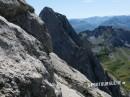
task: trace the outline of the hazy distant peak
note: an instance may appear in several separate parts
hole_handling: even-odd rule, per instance
[[[120,16],[111,16],[97,17],[91,17],[84,19],[71,19],[70,22],[73,27],[76,31],[77,32],[81,32],[87,30],[93,30],[99,26],[112,26],[116,28],[120,28],[128,30],[130,30],[130,16],[126,15],[122,15]]]

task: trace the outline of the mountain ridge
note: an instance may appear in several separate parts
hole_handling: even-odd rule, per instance
[[[95,17],[91,17],[84,19],[73,19],[75,20],[71,19],[69,21],[73,27],[76,31],[77,32],[81,32],[87,30],[93,30],[99,26],[112,26],[116,28],[120,28],[124,29],[122,28],[129,30],[130,30],[129,24],[128,21],[130,20],[130,16],[128,15],[122,15],[118,16],[111,16],[97,17],[99,16]],[[125,22],[126,21],[128,22]]]
[[[115,76],[117,78],[126,82],[126,83],[125,87],[128,92],[130,91],[129,85],[130,87],[129,75],[130,73],[128,67],[129,69],[130,61],[129,63],[130,55],[130,41],[129,39],[130,35],[130,31],[125,30],[120,28],[115,28],[111,26],[105,27],[107,26],[101,26],[91,31],[85,31],[80,33],[79,35],[84,41],[85,42],[87,38],[89,42],[90,42],[92,50],[100,60],[100,63],[101,61],[103,67],[111,74]]]
[[[121,90],[119,86],[111,87],[103,87],[103,89],[95,87],[91,89],[86,85],[93,83],[91,82],[106,81],[112,81],[113,79],[109,77],[102,67],[98,60],[91,51],[91,49],[83,46],[81,41],[79,37],[73,29],[65,16],[54,12],[54,11],[49,8],[47,8],[41,18],[34,13],[34,8],[27,4],[25,0],[0,0],[1,7],[0,8],[0,97],[124,97],[123,91]]]
[[[40,16],[43,21],[45,21],[46,24],[49,32],[52,38],[53,50],[57,55],[68,63],[69,65],[78,70],[86,76],[89,77],[87,78],[93,82],[103,81],[107,80],[111,80],[105,73],[98,60],[91,51],[89,47],[89,46],[84,47],[83,43],[82,45],[82,40],[79,39],[81,38],[77,38],[76,40],[81,41],[79,46],[75,40],[73,40],[72,36],[75,35],[77,36],[78,35],[73,29],[70,25],[69,27],[68,21],[64,15],[59,14],[51,9],[48,13],[48,10],[50,10],[50,8],[45,7],[41,12],[39,16]],[[111,89],[109,88],[105,88],[102,90],[107,91],[108,91],[108,94],[111,90],[111,92],[110,94],[113,93],[112,91],[116,90],[119,94],[118,96],[121,96],[119,92],[119,91],[115,89],[111,87]],[[118,95],[115,94],[111,94],[113,95],[113,97]],[[70,32],[71,33],[68,33],[69,30]],[[87,45],[90,43],[86,43]],[[72,33],[74,34],[72,35],[73,34],[69,34]],[[118,88],[117,86],[116,88]],[[69,28],[66,28],[67,27]]]

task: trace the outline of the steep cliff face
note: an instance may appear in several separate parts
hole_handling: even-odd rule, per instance
[[[60,90],[56,89],[56,84],[54,80],[53,69],[49,69],[51,68],[51,63],[47,55],[44,51],[44,47],[42,45],[37,39],[30,35],[22,29],[20,27],[8,22],[7,20],[2,17],[0,17],[0,96],[3,97],[43,97],[43,94],[48,97],[53,97],[51,96],[58,97],[59,94],[60,96]],[[56,93],[56,91],[59,91],[59,93]]]
[[[23,0],[0,0],[0,56],[0,97],[111,97],[110,95],[102,91],[97,88],[89,89],[86,84],[91,83],[85,75],[84,75],[79,71],[75,69],[70,65],[63,60],[58,57],[55,53],[49,53],[52,52],[52,47],[51,39],[45,24],[34,12],[34,9],[30,6]],[[67,45],[72,47],[67,50],[72,50],[71,49],[71,48],[78,49],[78,50],[75,51],[82,51],[82,49],[79,50],[80,46],[81,46],[79,39],[79,37],[75,33],[73,29],[68,29],[71,27],[61,14],[59,18],[64,23],[66,24],[63,25],[65,30],[66,28],[67,34],[62,34],[61,32],[62,38],[67,38],[68,42],[64,41],[64,42]],[[56,41],[59,45],[58,41],[62,42],[60,37],[55,35],[55,37],[60,39]],[[91,78],[94,78],[96,73],[92,73],[93,71],[89,71],[91,72],[93,77]],[[79,57],[73,56],[78,59]],[[84,52],[82,52],[81,56],[82,56]],[[67,44],[71,41],[69,45]],[[101,68],[100,66],[99,64],[99,68]],[[55,34],[55,29],[54,32]],[[67,51],[65,52],[68,53]],[[84,60],[87,58],[83,59]]]
[[[88,53],[91,53],[90,49],[83,48],[82,45],[82,44],[78,36],[72,28],[70,24],[68,22],[65,16],[62,15],[54,12],[52,9],[45,7],[47,8],[44,8],[40,15],[40,16],[45,22],[48,28],[48,30],[52,38],[53,49],[55,53],[70,64],[77,69],[79,69],[85,74],[92,80],[97,80],[99,79],[95,79],[94,72],[92,71],[90,71],[91,65],[87,65],[90,64],[89,58],[91,58],[87,56],[91,55],[93,55]],[[96,61],[92,59],[93,65],[99,63],[94,63],[98,61]],[[99,68],[101,68],[100,66]],[[78,65],[79,64],[81,65]],[[102,76],[102,73],[101,74]]]
[[[99,90],[95,90],[95,91],[91,93],[91,92],[86,95],[81,93],[80,91],[78,95],[77,92],[79,91],[73,88],[69,87],[71,83],[70,82],[67,86],[66,83],[62,83],[58,80],[60,75],[56,72],[57,70],[53,68],[56,64],[53,62],[59,62],[59,65],[62,64],[62,61],[58,60],[58,55],[56,60],[55,56],[51,59],[48,53],[52,51],[51,40],[44,23],[40,18],[33,13],[33,8],[26,4],[27,3],[23,0],[0,0],[0,6],[1,4],[0,11],[0,64],[0,97],[67,97],[69,96],[64,94],[67,93],[71,92],[71,93],[70,97],[74,97],[72,96],[78,97],[92,95],[89,97],[95,97],[99,95],[99,94],[103,96],[104,97],[110,97],[109,95]],[[87,82],[87,78],[83,81]],[[67,77],[67,74],[63,75]],[[67,67],[69,66],[64,63]],[[62,71],[64,72],[62,73],[66,72],[68,71]]]
[[[86,76],[89,77],[87,78],[93,82],[108,81],[113,80],[107,76],[104,71],[102,67],[96,57],[94,56],[89,47],[89,44],[89,43],[85,45],[85,47],[84,45],[80,39],[79,40],[78,36],[71,26],[68,22],[68,21],[65,16],[55,12],[50,8],[45,7],[42,11],[41,10],[40,16],[47,26],[49,32],[52,38],[53,50],[58,56],[64,60],[71,66],[78,70]],[[105,92],[106,91],[114,97],[121,97],[120,91],[118,86],[116,87],[112,87],[106,88],[108,87],[102,88]]]
[[[110,95],[102,91],[97,88],[90,88],[86,85],[89,85],[91,83],[88,79],[87,77],[77,70],[73,68],[63,60],[58,57],[55,53],[51,53],[50,56],[52,63],[53,64],[55,73],[56,73],[55,76],[58,84],[61,88],[62,93],[63,97],[101,97],[99,96],[104,97],[111,97]]]
[[[34,14],[32,10],[28,9],[29,8],[25,1],[23,0],[0,0],[0,6],[1,4],[0,11],[0,62],[0,97],[62,97],[61,91],[57,84],[55,80],[54,73],[52,66],[52,64],[48,55],[48,52],[52,51],[51,50],[51,41],[48,33],[45,27],[44,23],[39,17]],[[17,22],[15,21],[19,21],[21,20],[15,17],[20,17],[24,16],[25,14],[25,17],[23,17],[23,22],[21,22],[21,25]],[[14,23],[16,24],[14,24],[8,21],[16,22]]]
[[[43,21],[35,14],[30,12],[26,12],[26,13],[18,15],[13,18],[11,18],[8,20],[12,22],[17,25],[18,25],[28,32],[30,34],[35,37],[40,41],[41,41],[45,49],[45,51],[49,53],[50,52],[52,52],[52,47],[50,35],[48,34],[47,29]]]
[[[35,37],[40,41],[43,43],[45,50],[45,51],[50,52],[52,51],[51,43],[50,39],[51,41],[49,34],[48,35],[46,27],[43,21],[35,14],[34,13],[34,9],[29,5],[24,1],[26,0],[0,0],[1,7],[0,8],[0,14],[3,16],[9,21],[17,25],[18,25],[28,32],[30,34]]]

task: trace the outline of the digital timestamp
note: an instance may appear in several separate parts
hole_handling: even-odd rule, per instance
[[[110,81],[108,82],[103,82],[91,83],[87,84],[88,88],[103,87],[110,86],[112,86],[125,85],[126,83],[127,82],[117,81]]]

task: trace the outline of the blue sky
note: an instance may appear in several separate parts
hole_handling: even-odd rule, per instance
[[[40,12],[43,8],[43,7],[47,6],[52,8],[57,12],[61,13],[65,15],[69,18],[85,18],[95,16],[103,16],[120,15],[130,15],[130,0],[27,0],[28,3],[34,7],[37,14],[41,13]]]

